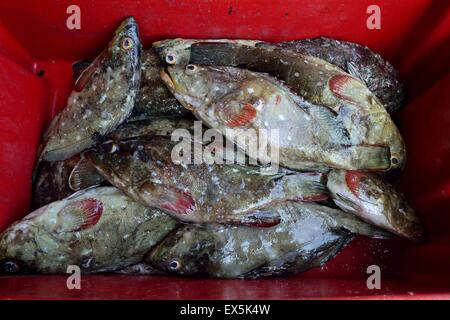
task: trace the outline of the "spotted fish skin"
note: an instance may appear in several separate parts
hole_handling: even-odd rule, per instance
[[[101,144],[95,151],[85,153],[87,158],[110,183],[119,188],[135,200],[148,206],[157,207],[183,222],[206,223],[242,224],[254,226],[264,226],[275,225],[280,221],[278,216],[255,213],[255,209],[260,209],[277,202],[284,202],[289,200],[304,201],[319,201],[327,198],[324,186],[324,174],[290,172],[286,171],[269,174],[261,174],[259,167],[237,165],[175,162],[172,158],[172,152],[178,144],[167,137],[152,136],[147,138],[131,139]]]
[[[130,117],[133,119],[141,119],[152,118],[160,116],[186,116],[190,114],[177,100],[166,87],[160,78],[159,71],[162,66],[162,64],[158,56],[154,53],[152,49],[142,50],[141,61],[141,68],[142,72],[141,77],[141,82],[138,96],[136,100],[135,107]]]
[[[82,191],[66,199],[54,202],[35,211],[11,226],[0,234],[0,273],[12,274],[17,273],[66,273],[68,265],[78,265],[83,273],[104,272],[124,268],[141,262],[146,252],[178,226],[177,222],[158,209],[145,207],[133,201],[117,189],[112,187],[100,187]]]
[[[123,21],[116,31],[108,46],[87,69],[85,69],[75,83],[75,89],[68,98],[67,105],[53,120],[44,136],[40,149],[40,160],[53,161],[66,159],[82,151],[95,143],[96,137],[105,135],[113,130],[129,116],[134,106],[136,95],[139,89],[141,72],[140,63],[140,56],[141,48],[136,21],[131,17]]]
[[[390,153],[388,147],[378,145],[374,146],[353,144],[342,120],[331,109],[313,104],[294,94],[285,86],[267,75],[232,67],[214,67],[195,65],[180,66],[174,65],[161,72],[162,79],[178,100],[206,125],[219,131],[228,139],[235,142],[234,136],[256,133],[259,140],[266,139],[271,150],[279,156],[279,162],[282,166],[296,170],[324,171],[328,167],[357,170],[387,170],[390,166]],[[272,130],[278,130],[279,139],[268,137]],[[245,143],[237,140],[237,147],[246,152]],[[261,160],[260,154],[257,160]],[[263,136],[266,131],[267,137]]]
[[[325,37],[319,37],[317,38],[288,41],[275,44],[276,46],[306,55],[317,57],[339,67],[343,70],[362,80],[381,102],[389,113],[401,108],[405,99],[405,91],[403,86],[399,79],[398,71],[387,61],[367,47],[352,42],[333,39]]]
[[[315,204],[300,202],[289,202],[266,209],[278,211],[281,218],[280,225],[268,228],[252,228],[240,226],[209,225],[205,226],[187,225],[175,230],[151,251],[146,257],[145,262],[162,271],[183,276],[200,277],[204,276],[222,278],[255,278],[273,276],[285,276],[302,272],[310,268],[321,266],[338,253],[341,248],[351,240],[353,233],[362,233],[373,237],[377,233],[371,226],[339,210],[333,209]]]
[[[328,179],[327,186],[330,191],[334,202],[343,210],[355,215],[372,224],[398,235],[414,241],[418,241],[423,240],[425,236],[423,227],[417,214],[414,210],[407,202],[404,196],[399,192],[390,184],[386,182],[376,174],[341,170],[332,170],[328,175]]]
[[[180,46],[181,38],[175,44],[168,41],[164,44],[164,49],[157,52],[175,52],[179,55],[189,57],[190,63],[207,65],[228,66],[237,66],[253,71],[267,73],[282,81],[296,93],[310,102],[333,110],[341,121],[349,134],[353,145],[375,145],[389,147],[391,160],[389,168],[403,168],[406,158],[405,146],[402,137],[383,105],[361,80],[347,73],[340,68],[320,58],[291,51],[261,42],[256,42],[252,44],[243,44],[235,40],[217,42],[213,40],[185,40],[185,46]],[[180,47],[184,48],[179,53],[175,50]],[[167,57],[161,56],[161,60]]]

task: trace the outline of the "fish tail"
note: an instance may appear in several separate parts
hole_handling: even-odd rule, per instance
[[[326,187],[326,175],[319,173],[299,173],[301,174],[288,175],[284,177],[281,181],[283,185],[284,194],[287,196],[288,200],[307,201],[320,201],[325,200],[329,197],[328,191]]]

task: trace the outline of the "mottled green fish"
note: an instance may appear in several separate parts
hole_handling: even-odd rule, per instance
[[[75,83],[75,88],[68,99],[67,105],[53,120],[44,136],[40,149],[40,160],[53,161],[66,159],[93,145],[100,136],[106,135],[127,119],[133,109],[136,96],[139,89],[141,72],[140,61],[140,54],[141,48],[136,21],[132,18],[127,18],[116,31],[113,38],[106,49],[82,73]]]
[[[253,140],[266,141],[272,153],[278,155],[277,161],[284,167],[297,170],[317,170],[324,166],[337,168],[357,170],[385,170],[390,168],[390,153],[388,147],[377,145],[353,145],[352,140],[342,123],[330,109],[315,105],[295,95],[286,87],[269,76],[234,67],[216,67],[193,65],[183,66],[172,66],[161,72],[161,77],[178,100],[208,126],[217,130],[229,140],[235,142],[242,151],[247,152],[245,141],[236,139],[237,135],[254,134]],[[261,153],[248,156],[262,158]],[[277,130],[278,138],[271,133]]]
[[[281,217],[281,222],[276,226],[268,228],[252,228],[241,226],[210,225],[204,226],[187,225],[176,230],[169,235],[148,254],[145,261],[152,266],[165,272],[183,276],[202,276],[224,278],[254,278],[272,276],[285,276],[302,272],[310,268],[321,266],[336,255],[342,247],[352,239],[352,233],[378,237],[385,237],[384,233],[352,216],[341,211],[314,204],[298,202],[290,202],[267,209],[277,211]]]
[[[95,150],[86,153],[86,156],[103,176],[112,184],[140,203],[162,209],[174,217],[185,222],[242,224],[263,226],[276,225],[279,221],[279,216],[274,212],[254,213],[254,209],[260,209],[272,204],[289,200],[306,201],[319,201],[327,198],[324,186],[324,175],[316,173],[302,173],[285,171],[269,174],[262,174],[259,167],[226,164],[188,163],[182,160],[173,159],[173,154],[180,145],[163,136],[152,136],[147,138],[130,139],[117,142],[108,142],[101,145]]]
[[[54,202],[35,211],[11,226],[0,234],[0,273],[14,274],[19,273],[66,273],[68,265],[78,265],[83,273],[102,272],[111,271],[139,263],[150,249],[178,226],[177,222],[158,209],[145,207],[135,202],[114,187],[100,187],[82,191],[66,199]]]

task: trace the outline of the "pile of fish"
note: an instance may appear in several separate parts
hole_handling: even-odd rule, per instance
[[[389,113],[401,107],[405,93],[394,68],[377,54],[358,44],[326,38],[308,39],[274,44],[251,40],[203,40],[173,39],[156,42],[148,50],[142,50],[136,20],[128,17],[118,28],[108,46],[94,61],[81,61],[73,65],[75,84],[66,106],[53,120],[43,137],[33,178],[33,212],[0,233],[0,273],[65,273],[69,265],[78,265],[84,273],[107,272],[148,274],[163,273],[191,276],[253,278],[292,275],[326,263],[357,235],[380,238],[396,235],[415,241],[423,239],[424,233],[417,215],[395,188],[384,180],[388,170],[402,170],[406,160],[404,142]],[[170,135],[177,129],[193,133],[196,119],[230,140],[230,135],[248,130],[279,129],[280,143],[269,142],[269,146],[279,154],[279,167],[274,173],[262,170],[262,159],[254,159],[258,164],[198,163],[176,163],[171,156],[177,144]],[[192,139],[192,144],[199,150],[208,150],[209,144]],[[233,148],[246,153],[245,146],[238,143]]]

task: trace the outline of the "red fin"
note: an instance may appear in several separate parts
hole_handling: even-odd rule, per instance
[[[347,186],[355,196],[359,198],[359,186],[361,178],[365,176],[365,174],[361,172],[355,171],[346,171],[345,178],[345,179]]]
[[[280,104],[282,99],[280,95],[277,95],[276,97],[275,104],[278,105]]]
[[[84,70],[75,83],[74,90],[77,92],[81,92],[86,86],[92,77],[93,73],[95,72],[95,68],[92,67],[92,65],[85,70]]]
[[[82,72],[75,82],[74,91],[78,92],[82,91],[90,81],[97,68],[102,61],[105,56],[106,56],[107,52],[108,51],[104,50],[86,69]]]
[[[357,103],[353,97],[352,91],[357,88],[358,90],[362,86],[361,82],[357,79],[349,75],[345,74],[339,74],[332,77],[329,81],[329,87],[333,94],[338,97],[348,102],[353,103]]]
[[[245,125],[249,123],[256,117],[257,111],[251,104],[247,103],[246,103],[239,112],[239,113],[230,117],[230,119],[226,123],[227,126],[232,127],[239,127]]]
[[[195,207],[195,202],[191,195],[190,194],[186,192],[181,192],[183,193],[178,194],[176,199],[172,201],[165,201],[160,204],[161,208],[164,209],[180,214],[188,214],[194,211]]]
[[[102,215],[103,211],[103,203],[95,199],[86,199],[73,202],[66,206],[61,212],[59,224],[59,229],[62,231],[78,231],[87,229],[92,227],[96,225],[100,219]]]

